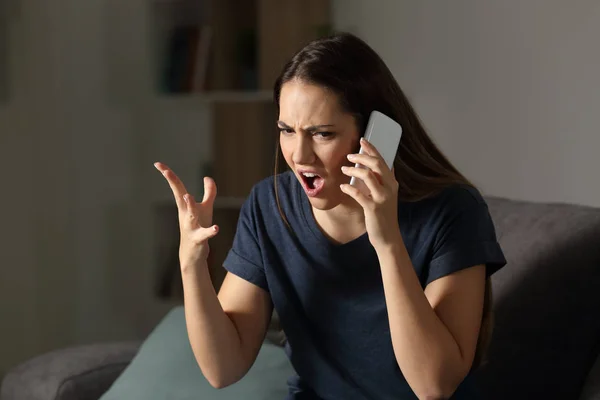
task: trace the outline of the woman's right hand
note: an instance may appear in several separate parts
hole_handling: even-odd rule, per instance
[[[204,197],[201,203],[196,202],[193,196],[189,194],[181,181],[173,171],[164,164],[158,162],[153,165],[163,174],[172,190],[178,210],[178,215],[180,231],[180,238],[179,257],[182,270],[190,268],[194,268],[202,262],[206,261],[208,256],[209,250],[208,240],[213,237],[218,233],[218,226],[212,224],[214,202],[216,195],[216,183],[210,178],[204,177]]]

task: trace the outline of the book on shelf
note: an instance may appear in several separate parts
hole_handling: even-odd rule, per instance
[[[162,91],[168,93],[184,93],[205,91],[207,87],[207,78],[210,59],[212,36],[212,29],[210,25],[199,25],[177,26],[170,30],[167,41],[162,78]]]
[[[206,24],[174,26],[168,33],[162,63],[163,67],[161,79],[161,91],[165,93],[180,93],[203,92],[212,90],[249,91],[258,91],[258,74],[257,67],[258,61],[257,30],[251,26],[225,32],[210,24]]]

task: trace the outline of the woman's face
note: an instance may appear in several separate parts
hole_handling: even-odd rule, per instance
[[[349,182],[349,177],[340,172],[343,165],[351,165],[347,159],[347,155],[356,151],[359,147],[359,133],[353,116],[342,111],[337,95],[326,89],[297,80],[292,80],[282,86],[280,96],[280,112],[278,126],[280,133],[280,145],[284,158],[302,185],[313,207],[323,210],[328,210],[342,203],[350,203],[352,199],[340,190],[340,184]]]

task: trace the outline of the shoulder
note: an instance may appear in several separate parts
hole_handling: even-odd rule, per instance
[[[253,187],[249,195],[244,202],[241,211],[242,215],[251,216],[254,218],[269,219],[269,215],[279,214],[278,208],[287,209],[294,200],[294,195],[296,188],[297,181],[291,172],[285,172],[280,174],[267,177],[256,183]]]
[[[487,204],[481,193],[477,188],[467,185],[454,185],[448,187],[431,199],[432,205],[428,211],[429,215],[428,224],[431,230],[436,232],[436,237],[444,239],[447,239],[449,234],[456,240],[474,240],[474,238],[490,240],[495,242],[495,230]]]
[[[482,264],[487,264],[486,273],[487,277],[507,263],[497,240],[494,223],[489,212],[485,198],[477,188],[467,185],[454,185],[448,187],[431,199],[432,207],[426,224],[432,247],[430,271],[428,277],[427,283],[444,275],[464,267]]]
[[[469,236],[478,231],[492,231],[492,220],[485,199],[477,188],[468,185],[456,184],[445,188],[433,196],[416,202],[399,204],[399,219],[405,230],[413,232],[424,242],[443,236],[450,230],[456,232],[460,231]]]
[[[293,226],[294,231],[300,231],[304,229],[302,208],[299,184],[292,172],[287,172],[266,178],[256,183],[241,207],[238,220],[238,231],[242,228],[241,232],[251,232],[257,241],[263,244],[267,242],[279,243],[282,237],[289,234],[289,223]]]
[[[277,197],[286,199],[292,196],[295,188],[296,180],[292,172],[288,171],[280,174],[270,176],[261,180],[253,186],[248,200],[253,201],[257,201],[264,205],[271,205],[270,203],[276,200]]]
[[[487,208],[486,201],[478,189],[472,186],[464,184],[454,184],[445,188],[435,195],[411,204],[410,205],[414,212],[430,216],[442,216],[450,214],[457,214],[474,209]]]
[[[433,199],[436,206],[446,210],[452,210],[458,212],[464,211],[473,207],[477,208],[482,206],[487,208],[487,205],[484,198],[478,189],[472,186],[464,184],[456,184],[448,187],[443,190],[436,196]]]

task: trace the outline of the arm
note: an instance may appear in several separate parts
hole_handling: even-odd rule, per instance
[[[199,268],[192,268],[183,273],[184,300],[187,329],[190,343],[196,359],[204,375],[211,385],[217,388],[223,388],[236,382],[244,376],[254,362],[265,336],[272,311],[271,297],[262,289],[230,273],[226,277],[217,296],[211,282],[207,266],[203,265]]]
[[[473,264],[473,266],[433,280],[423,291],[402,238],[399,225],[389,221],[398,221],[398,182],[377,150],[365,140],[360,141],[365,154],[350,154],[348,159],[363,165],[368,168],[341,168],[345,174],[360,178],[367,186],[369,193],[347,184],[341,185],[341,190],[353,198],[363,207],[366,227],[371,242],[377,252],[381,270],[393,349],[399,366],[408,383],[419,398],[437,399],[450,397],[470,370],[473,361],[482,318],[485,286],[485,267],[481,261],[473,262],[465,260],[482,258],[465,258],[456,262]],[[446,227],[444,244],[450,249],[454,248],[454,242],[449,239],[455,223],[449,223]],[[479,235],[480,231],[473,230],[469,224],[469,230],[462,225],[460,231],[468,236]],[[478,214],[475,219],[483,223],[483,218]]]
[[[419,398],[431,399],[449,398],[468,373],[473,362],[482,316],[485,285],[485,266],[479,265],[459,271],[431,282],[423,291],[401,238],[398,245],[377,251],[380,261],[393,346],[398,364],[408,383]]]
[[[266,333],[272,310],[271,299],[266,291],[253,284],[228,273],[222,286],[221,295],[217,296],[211,281],[207,261],[209,249],[207,241],[218,233],[218,226],[212,225],[213,207],[216,194],[216,185],[212,179],[204,178],[205,191],[203,201],[198,204],[174,172],[162,163],[155,163],[155,167],[163,174],[172,189],[177,206],[180,231],[179,259],[183,283],[186,324],[190,344],[198,364],[204,375],[211,385],[218,388],[227,386],[235,382],[245,375],[254,361]]]

